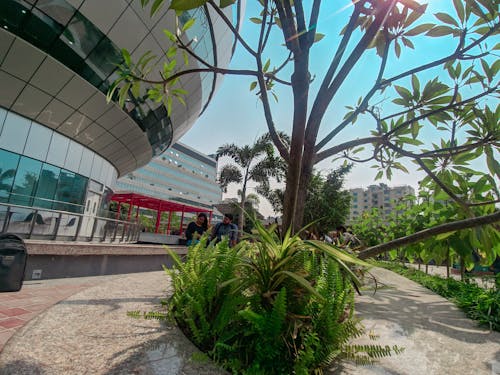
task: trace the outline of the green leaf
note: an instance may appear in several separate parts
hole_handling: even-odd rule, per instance
[[[190,19],[183,25],[182,30],[183,32],[191,28],[195,23],[195,19],[193,18]]]
[[[150,12],[150,16],[153,16],[159,9],[162,5],[164,1],[165,0],[155,0],[155,1],[152,6]]]
[[[426,24],[422,24],[417,26],[414,28],[409,30],[404,33],[405,36],[413,36],[418,35],[422,33],[426,32],[432,29],[435,25],[436,24],[427,23]]]
[[[404,45],[409,48],[412,49],[414,49],[414,45],[412,41],[404,36],[402,36],[401,39]]]
[[[209,1],[207,0],[172,0],[172,1],[169,8],[178,11],[182,11],[194,9],[199,7],[207,3]]]
[[[252,22],[256,24],[260,24],[262,23],[262,19],[260,18],[255,17],[251,17],[250,20]]]
[[[140,95],[140,81],[137,81],[132,84],[131,89],[132,95],[136,98],[138,98]]]
[[[399,58],[401,53],[401,48],[400,44],[396,41],[394,44],[395,53],[397,58]]]
[[[166,29],[164,29],[163,32],[169,39],[170,41],[175,42],[176,42],[176,37],[173,33]]]
[[[462,23],[466,20],[465,19],[464,7],[461,0],[453,0],[453,3],[458,16]]]
[[[456,20],[452,18],[449,14],[445,13],[436,13],[435,16],[441,21],[445,23],[453,25],[457,27],[459,27],[459,25]]]
[[[398,137],[398,141],[409,144],[417,146],[419,146],[423,144],[423,142],[417,139],[410,138],[406,137]]]
[[[454,33],[455,29],[452,28],[448,26],[436,26],[426,33],[427,36],[435,37],[439,37],[452,34]]]
[[[417,75],[414,74],[413,73],[411,78],[413,91],[416,93],[419,93],[420,89],[420,83]]]
[[[489,170],[492,174],[498,176],[500,179],[500,163],[494,158],[494,154],[492,149],[491,146],[487,146],[489,147],[485,147],[486,158],[487,164]]]
[[[325,34],[319,33],[315,33],[314,39],[314,43],[318,42],[324,38],[325,36]]]
[[[253,91],[255,88],[257,84],[256,80],[255,82],[254,80],[252,83],[251,81],[250,87],[250,91]]]
[[[131,65],[131,57],[129,53],[126,49],[122,49],[121,51],[124,59],[124,61],[127,67],[130,67]]]
[[[320,301],[324,301],[324,298],[306,279],[299,275],[295,273],[288,271],[279,271],[275,273],[275,276],[284,275],[295,280],[301,287],[307,290],[312,294],[316,296]]]
[[[412,95],[410,91],[404,87],[397,85],[394,86],[399,95],[408,103],[412,100]]]
[[[220,8],[224,8],[228,6],[232,5],[237,1],[235,0],[220,0]]]
[[[176,55],[177,51],[177,47],[176,46],[172,46],[167,50],[166,55],[169,59],[170,59]]]
[[[270,59],[268,59],[263,67],[263,72],[267,72],[269,68],[270,64]]]

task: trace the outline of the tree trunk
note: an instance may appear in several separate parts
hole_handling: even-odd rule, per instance
[[[451,277],[450,276],[450,249],[449,244],[447,248],[446,263],[446,270],[447,278]]]
[[[460,256],[460,271],[461,281],[463,282],[465,278],[465,262],[462,256]]]
[[[293,92],[294,103],[293,124],[290,148],[290,155],[286,181],[286,187],[284,199],[283,220],[283,230],[286,231],[290,226],[293,233],[302,226],[303,215],[304,210],[297,206],[303,204],[302,200],[304,196],[300,190],[303,170],[302,164],[304,153],[305,130],[307,119],[308,98],[310,79],[308,66],[309,54],[309,50],[302,50],[300,51],[294,51],[294,71],[291,77]]]
[[[247,181],[248,169],[247,167],[247,172],[245,176],[244,183],[242,188],[240,206],[238,221],[238,240],[241,238],[243,231],[244,224],[245,220],[244,215],[245,217],[244,208],[245,210],[246,196],[246,187]]]

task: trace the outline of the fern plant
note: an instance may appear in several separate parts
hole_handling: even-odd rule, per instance
[[[174,292],[169,302],[169,314],[190,339],[220,365],[235,374],[322,374],[324,368],[343,359],[355,360],[362,363],[393,353],[395,349],[375,345],[357,346],[350,344],[351,339],[364,335],[364,329],[354,317],[354,292],[359,282],[349,265],[368,266],[364,262],[341,250],[318,241],[302,241],[298,235],[292,236],[287,232],[282,240],[270,229],[266,229],[259,221],[254,221],[256,234],[231,249],[226,240],[217,244],[207,243],[206,237],[190,248],[184,261],[171,251],[175,265],[173,269],[167,271],[171,277]]]

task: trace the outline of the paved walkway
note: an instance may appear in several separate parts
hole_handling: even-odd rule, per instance
[[[159,309],[161,299],[169,294],[169,282],[163,271],[102,277],[27,282],[21,292],[0,294],[2,335],[11,337],[0,354],[0,375],[116,374],[221,375],[225,373],[208,362],[192,357],[197,351],[172,324],[155,320],[133,319],[127,316],[127,311],[150,311]],[[374,295],[368,292],[358,299],[357,309],[368,329],[372,329],[380,336],[378,344],[397,345],[407,348],[402,355],[381,360],[377,366],[362,368],[346,365],[332,373],[336,374],[439,375],[453,373],[487,375],[500,374],[500,334],[479,328],[446,300],[412,282],[389,271],[377,269],[375,273],[379,281],[387,285]]]

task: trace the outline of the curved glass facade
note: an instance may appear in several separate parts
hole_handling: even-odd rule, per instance
[[[21,0],[1,0],[0,5],[0,22],[4,28],[27,41],[53,57],[78,74],[95,87],[105,94],[116,77],[112,75],[117,65],[121,64],[123,60],[120,50],[111,40],[74,7],[65,0],[41,0],[28,2]],[[148,105],[143,104],[128,113],[147,135],[153,149],[159,154],[171,144],[173,134],[172,125],[166,115],[166,111],[160,109],[154,110]]]
[[[116,180],[117,172],[115,168],[103,158],[76,142],[35,122],[11,112],[6,111],[0,108],[0,202],[9,203],[25,206],[32,206],[81,213],[90,183],[99,194],[107,187],[113,186]]]

